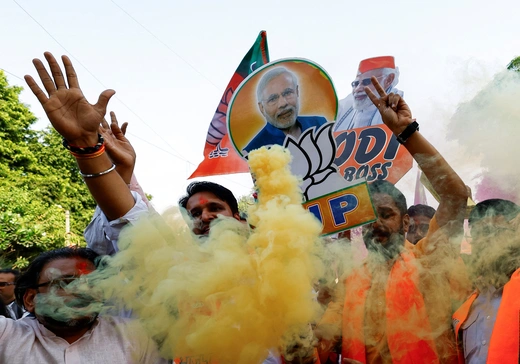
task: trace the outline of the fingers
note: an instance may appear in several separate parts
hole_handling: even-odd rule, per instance
[[[101,115],[105,115],[107,106],[110,99],[115,93],[115,91],[110,89],[103,91],[100,95],[98,99],[98,102],[94,105],[93,106]]]
[[[49,65],[51,72],[52,75],[54,79],[54,83],[58,90],[59,89],[63,89],[67,87],[60,67],[53,55],[49,52],[45,52],[44,55]]]
[[[392,93],[391,92],[388,96],[388,102],[387,100],[388,106],[390,106],[396,112],[401,98],[400,95]]]
[[[114,124],[118,125],[117,117],[116,116],[115,112],[111,111],[110,113],[111,123]]]
[[[124,134],[122,135],[126,135],[127,128],[128,124],[128,122],[124,122],[126,123],[123,123],[121,127],[121,132]]]
[[[380,96],[380,97],[384,97],[386,96],[386,92],[385,91],[380,84],[375,76],[373,76],[372,75],[371,80],[376,90]]]
[[[117,139],[121,139],[124,135],[118,124],[117,118],[114,112],[112,111],[111,113],[110,111],[111,123],[110,127],[113,134]]]
[[[42,82],[44,87],[49,95],[49,96],[55,92],[56,91],[56,87],[53,81],[44,66],[40,59],[33,59],[33,63]]]
[[[371,91],[369,87],[365,87],[364,90],[374,105],[378,108],[380,107],[380,99]]]
[[[62,59],[67,77],[67,81],[69,85],[69,88],[79,88],[79,83],[76,72],[72,64],[72,63],[68,57],[64,55],[63,57],[62,55]]]
[[[28,75],[27,74],[24,78],[29,87],[38,100],[42,105],[47,102],[48,98],[47,96],[41,89],[32,77]]]
[[[110,130],[110,126],[107,121],[106,118],[103,118],[102,122],[101,120],[101,125],[102,129],[106,130]]]

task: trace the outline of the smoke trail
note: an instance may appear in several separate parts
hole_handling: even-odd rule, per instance
[[[476,200],[482,200],[494,197],[499,197],[519,202],[520,190],[516,187],[520,176],[520,169],[514,158],[520,154],[520,144],[517,139],[520,131],[520,73],[509,70],[505,70],[500,73],[472,99],[460,105],[448,124],[449,138],[458,142],[462,152],[469,158],[479,157],[483,171],[480,182],[475,192]]]
[[[314,283],[326,272],[322,261],[327,255],[320,238],[321,224],[301,206],[302,198],[296,178],[289,171],[290,154],[279,146],[268,150],[264,148],[250,154],[250,169],[255,176],[258,190],[258,203],[248,211],[253,230],[246,224],[230,218],[220,218],[213,222],[209,238],[199,238],[193,235],[178,209],[171,209],[162,216],[147,216],[123,231],[119,244],[121,251],[112,258],[105,258],[97,270],[67,287],[69,295],[81,296],[88,293],[92,298],[93,304],[83,303],[47,313],[60,318],[79,314],[76,306],[81,306],[81,315],[99,311],[99,302],[103,301],[106,309],[130,308],[151,337],[159,343],[161,354],[168,358],[191,356],[210,357],[220,363],[260,363],[267,355],[269,349],[285,351],[287,355],[305,356],[312,353],[314,344],[310,324],[318,319],[322,311],[313,292]],[[54,300],[67,301],[66,295],[48,295],[46,303]],[[53,302],[53,307],[60,306],[60,302]]]

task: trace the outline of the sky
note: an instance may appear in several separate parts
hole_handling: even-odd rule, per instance
[[[99,94],[108,87],[117,91],[108,108],[116,113],[120,122],[129,122],[128,135],[137,152],[136,176],[145,191],[153,196],[153,204],[160,212],[174,204],[184,193],[188,177],[202,160],[202,153],[208,127],[223,92],[240,61],[262,30],[266,30],[271,60],[289,57],[307,58],[321,65],[333,79],[339,99],[348,96],[360,60],[374,56],[393,55],[400,70],[400,80],[398,84],[420,125],[420,130],[453,165],[467,184],[472,186],[477,172],[461,163],[456,146],[447,142],[447,123],[459,103],[469,99],[520,53],[520,39],[517,26],[520,2],[516,1],[379,1],[265,1],[258,3],[233,0],[226,1],[106,0],[72,1],[0,0],[0,31],[1,36],[0,68],[5,70],[10,84],[25,86],[22,75],[35,73],[31,60],[49,50],[56,55],[66,54],[71,58],[78,74],[81,87],[88,100],[95,103]],[[252,187],[251,177],[246,173],[219,177],[203,178],[225,185],[238,197],[249,193]],[[35,127],[39,129],[50,125],[43,110],[30,90],[25,89],[20,98],[39,119]],[[398,184],[411,203],[416,172],[413,168]]]

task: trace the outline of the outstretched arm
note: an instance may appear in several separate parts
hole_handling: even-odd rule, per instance
[[[461,179],[441,155],[417,130],[403,144],[413,157],[432,184],[433,188],[440,195],[440,201],[436,216],[438,225],[443,226],[452,221],[463,222],[465,208],[467,203],[468,193],[464,183]],[[378,82],[376,78],[372,76],[372,81],[379,95],[379,98],[366,86],[365,91],[380,113],[383,121],[397,137],[413,122],[411,110],[401,96],[393,93],[387,94]]]
[[[33,63],[41,80],[46,92],[42,90],[31,76],[26,75],[25,79],[28,85],[40,102],[54,128],[62,135],[69,145],[81,147],[88,147],[95,146],[98,142],[98,130],[104,118],[108,101],[116,92],[112,90],[106,90],[101,93],[97,103],[93,105],[88,102],[80,89],[76,73],[69,58],[62,56],[67,82],[58,63],[51,53],[45,52],[45,57],[49,65],[52,75],[50,76],[41,60],[34,58]],[[114,220],[124,215],[134,206],[134,200],[127,185],[118,173],[112,171],[95,177],[86,177],[85,181],[92,195],[109,220]],[[80,155],[75,156],[80,170],[84,175],[97,175],[105,171],[109,171],[113,165],[106,152],[91,158]]]

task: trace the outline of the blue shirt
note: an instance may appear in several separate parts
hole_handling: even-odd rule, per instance
[[[248,153],[263,146],[267,146],[275,144],[279,145],[283,145],[286,135],[282,130],[277,128],[269,123],[267,123],[265,127],[255,136],[243,150]],[[302,133],[306,130],[312,127],[318,128],[328,121],[322,116],[298,116],[296,120],[297,125],[299,125]]]
[[[503,288],[497,289],[491,286],[487,289],[479,293],[472,306],[467,319],[461,327],[462,331],[465,362],[468,364],[485,364],[487,359],[489,344],[500,304],[502,298]]]

